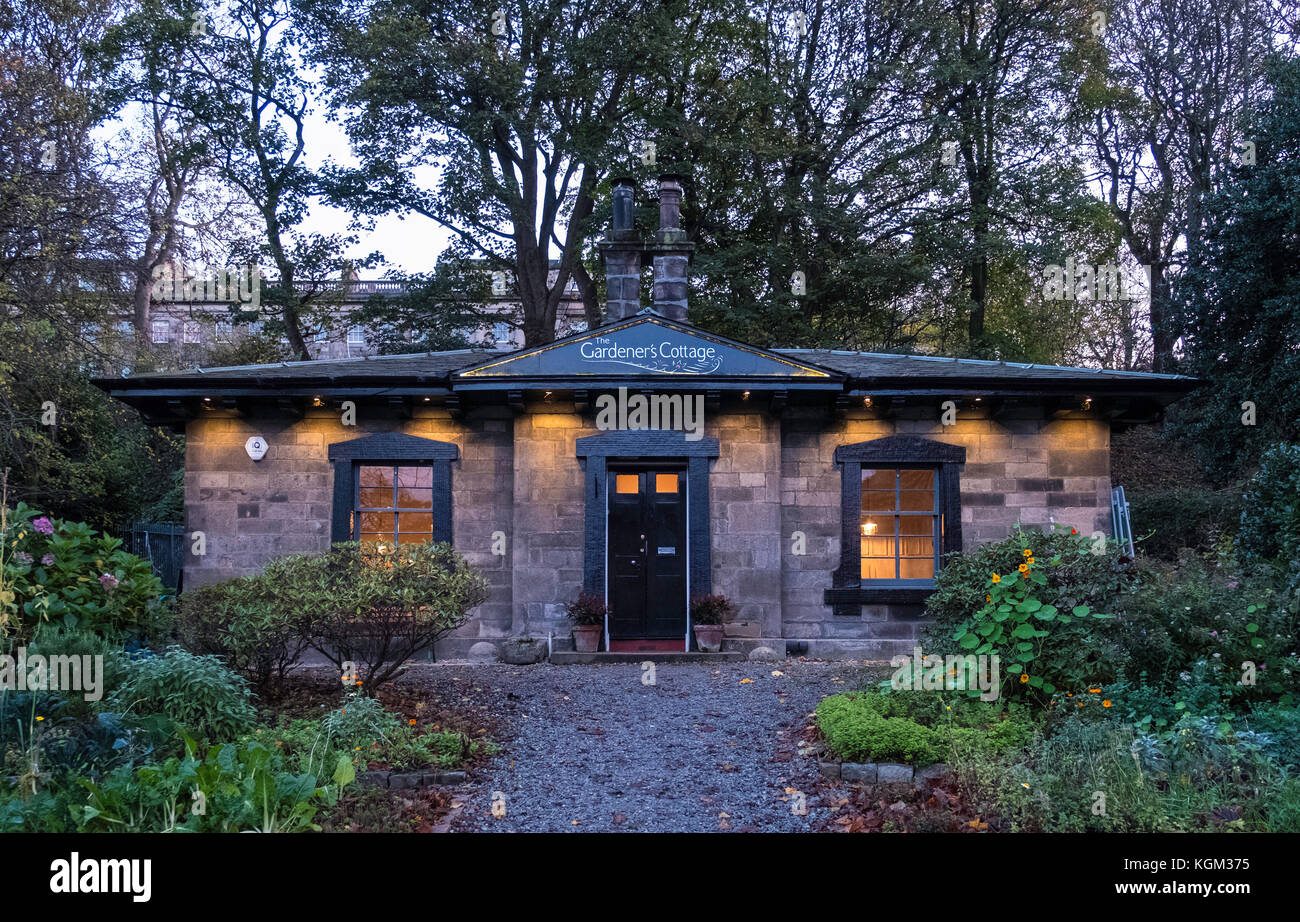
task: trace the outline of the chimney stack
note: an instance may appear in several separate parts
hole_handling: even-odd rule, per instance
[[[687,318],[687,271],[693,249],[681,227],[680,211],[683,189],[680,176],[667,174],[660,177],[659,193],[660,205],[660,226],[655,235],[655,243],[647,250],[652,254],[654,270],[653,301],[656,312],[670,319],[685,322]]]
[[[607,297],[605,321],[611,323],[635,315],[639,309],[640,278],[642,245],[636,236],[633,224],[634,206],[634,184],[630,178],[613,179],[613,219],[610,232],[598,246],[605,260]]]

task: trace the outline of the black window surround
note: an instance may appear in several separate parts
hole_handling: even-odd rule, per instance
[[[356,540],[352,521],[356,502],[357,468],[363,464],[428,465],[432,468],[433,508],[433,525],[432,540],[438,542],[452,542],[451,463],[458,459],[458,447],[454,444],[398,433],[380,433],[329,445],[327,454],[333,470],[333,502],[331,532],[331,543],[338,543]]]
[[[912,436],[892,436],[869,441],[839,446],[834,453],[834,462],[841,466],[841,559],[832,581],[832,588],[825,591],[824,602],[833,608],[834,615],[860,617],[862,604],[923,602],[933,588],[933,580],[895,580],[865,581],[861,578],[860,535],[862,508],[862,468],[931,468],[937,471],[937,504],[944,523],[941,555],[961,550],[962,543],[959,473],[965,462],[966,451],[964,447]]]
[[[691,441],[679,430],[613,430],[576,440],[576,454],[584,466],[585,524],[584,535],[584,590],[605,596],[607,470],[621,462],[643,459],[655,461],[678,459],[685,461],[687,473],[689,583],[691,595],[711,592],[711,537],[709,491],[709,463],[719,456],[719,440],[706,437]]]

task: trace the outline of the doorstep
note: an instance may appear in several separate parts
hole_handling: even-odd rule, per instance
[[[550,663],[557,665],[586,664],[596,665],[605,664],[653,662],[663,664],[711,663],[741,662],[747,659],[743,653],[733,651],[714,653],[692,652],[613,652],[581,653],[573,651],[553,651],[549,658]]]

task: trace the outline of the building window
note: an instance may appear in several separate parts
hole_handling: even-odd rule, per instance
[[[930,468],[887,468],[871,469],[863,467],[861,471],[860,558],[861,581],[932,580],[936,571],[943,529],[943,516],[939,507],[937,470]]]
[[[357,500],[354,510],[353,534],[362,542],[424,543],[433,539],[433,464],[374,464],[356,463],[355,468],[357,483]]]
[[[331,533],[333,542],[355,541],[402,544],[452,540],[451,462],[458,457],[457,445],[396,433],[384,433],[329,445],[328,454],[334,473],[334,503]]]
[[[495,344],[499,346],[507,346],[511,344],[512,336],[512,330],[511,325],[507,322],[498,322],[494,324],[492,335]]]
[[[348,330],[347,341],[348,345],[356,345],[360,346],[365,344],[365,333],[363,328],[359,327],[353,327]]]
[[[151,339],[153,343],[165,343],[169,341],[169,323],[165,320],[155,320],[151,322]]]
[[[218,321],[215,326],[215,332],[216,338],[222,341],[230,341],[233,336],[233,323],[226,321]]]
[[[187,344],[197,344],[202,342],[200,323],[193,321],[188,321],[184,324],[183,331],[183,341]]]
[[[825,599],[838,615],[860,616],[862,604],[889,602],[922,602],[931,589],[944,555],[961,549],[960,495],[959,472],[965,461],[965,448],[912,436],[897,436],[842,446],[835,451],[835,461],[842,467],[841,561]]]
[[[253,321],[248,324],[248,333],[251,335],[258,335],[262,333],[263,327],[263,321]]]

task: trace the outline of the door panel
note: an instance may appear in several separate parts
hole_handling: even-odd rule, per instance
[[[652,469],[609,473],[608,545],[610,584],[610,634],[612,639],[683,637],[686,627],[686,522],[685,471]]]

